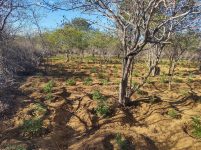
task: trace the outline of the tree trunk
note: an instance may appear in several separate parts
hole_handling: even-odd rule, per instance
[[[152,71],[152,75],[154,76],[156,76],[160,75],[160,67],[156,66],[155,65]]]
[[[157,48],[150,49],[148,52],[148,66],[151,72],[152,76],[156,76],[160,75],[160,67],[157,66],[157,65],[159,61],[159,59],[161,47],[157,46],[155,47]]]
[[[130,96],[128,85],[129,73],[131,69],[132,65],[131,66],[132,62],[132,61],[134,57],[130,56],[129,58],[124,58],[122,68],[122,78],[121,82],[119,86],[119,103],[124,106],[128,105],[130,99],[129,94]]]
[[[128,82],[128,78],[125,78],[124,80],[123,78],[119,86],[119,103],[124,106],[126,106],[128,104],[129,100],[129,98],[127,96],[127,90]]]

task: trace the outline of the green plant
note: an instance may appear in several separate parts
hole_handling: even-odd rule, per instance
[[[84,81],[84,85],[92,85],[93,81],[90,77],[86,78]]]
[[[176,78],[175,77],[174,82],[178,83],[182,83],[184,81],[182,79]]]
[[[192,133],[193,135],[198,138],[201,138],[201,121],[200,117],[196,116],[195,116],[193,117],[192,118],[192,130],[193,128]]]
[[[178,119],[180,116],[179,112],[176,110],[172,108],[173,109],[169,109],[167,114],[172,118]]]
[[[46,100],[51,100],[53,97],[52,93],[47,93],[47,95],[45,97]]]
[[[102,73],[98,73],[98,78],[101,79],[105,79],[107,77]]]
[[[93,67],[92,69],[91,67],[90,73],[97,73],[98,70],[97,67]]]
[[[54,87],[54,83],[51,79],[47,84],[46,83],[43,89],[45,93],[51,93],[52,91],[53,85]]]
[[[44,115],[47,111],[46,107],[40,104],[41,103],[36,103],[35,106],[35,113],[38,115]]]
[[[194,76],[191,72],[188,77],[188,82],[191,82],[189,83],[193,82],[193,80]]]
[[[180,93],[185,96],[188,96],[189,95],[189,91],[187,90],[181,90]]]
[[[136,71],[133,71],[133,77],[140,77],[140,72],[138,70],[134,70]]]
[[[29,120],[25,120],[22,127],[23,127],[23,132],[27,135],[37,135],[41,132],[42,128],[42,120],[40,119],[31,119]]]
[[[160,82],[163,83],[168,83],[168,79],[166,75],[164,73],[160,78]]]
[[[92,93],[92,99],[95,100],[100,101],[104,101],[105,99],[105,97],[101,94],[99,90],[94,90]]]
[[[76,83],[75,79],[71,78],[73,79],[68,79],[66,82],[67,85],[72,86],[76,85]]]
[[[124,139],[120,133],[117,133],[115,138],[116,142],[118,145],[120,150],[124,150],[127,149],[127,143],[125,139]]]
[[[108,115],[110,111],[109,106],[105,103],[98,103],[98,105],[96,109],[95,110],[97,115],[104,116],[104,117]]]
[[[108,85],[109,84],[109,80],[105,79],[102,79],[100,80],[102,85]]]

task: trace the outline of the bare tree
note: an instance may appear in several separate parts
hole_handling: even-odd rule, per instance
[[[122,78],[121,82],[119,86],[119,103],[125,106],[129,103],[130,98],[133,93],[133,88],[129,87],[129,78],[131,74],[132,70],[132,64],[135,59],[138,55],[144,49],[147,44],[166,44],[172,32],[173,32],[179,28],[185,28],[184,24],[185,25],[189,24],[188,19],[194,17],[199,13],[201,13],[196,10],[200,10],[199,4],[192,0],[182,0],[178,1],[166,0],[90,0],[86,1],[80,0],[75,1],[69,0],[63,0],[62,3],[55,3],[52,8],[57,9],[69,10],[79,8],[83,9],[84,11],[97,12],[97,16],[101,14],[111,20],[116,26],[119,38],[121,42],[123,51],[122,74]],[[45,4],[51,5],[50,4],[44,0]]]
[[[24,47],[19,47],[15,41],[15,40],[18,36],[17,34],[18,32],[27,20],[29,17],[29,8],[35,5],[28,0],[0,0],[0,81],[1,79],[0,84],[4,82],[12,77],[14,72],[16,72],[16,67],[18,68],[22,68],[26,66],[27,62],[25,62],[25,60],[30,61],[29,64],[32,64],[33,59],[29,57],[34,53],[30,53],[24,49],[27,49]],[[21,64],[21,60],[23,62],[24,60],[24,64]],[[26,60],[25,58],[25,53],[27,56]]]
[[[170,39],[171,43],[171,44],[166,47],[166,52],[165,50],[167,57],[168,55],[169,61],[169,69],[168,73],[169,79],[169,90],[171,90],[173,78],[175,73],[176,66],[177,66],[179,61],[183,58],[184,54],[189,51],[196,51],[198,48],[199,43],[199,39],[195,33],[187,32],[188,33],[178,34],[180,33],[175,33],[175,35]]]

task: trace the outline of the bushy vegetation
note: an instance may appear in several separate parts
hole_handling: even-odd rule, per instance
[[[117,133],[115,138],[116,142],[118,145],[120,150],[127,150],[127,142],[122,136],[120,133]]]
[[[167,114],[172,118],[177,119],[181,117],[178,111],[172,108],[170,109],[169,109]]]
[[[192,118],[192,133],[195,137],[200,138],[201,138],[201,121],[200,117],[196,116],[195,116],[193,117]]]
[[[85,78],[84,81],[84,85],[89,85],[87,86],[92,85],[93,81],[93,79],[89,77],[87,78]]]
[[[110,113],[110,109],[106,101],[107,100],[105,96],[98,90],[94,90],[93,92],[92,90],[92,99],[97,101],[97,106],[95,110],[97,114],[97,115],[101,116],[105,116],[104,117],[108,115]]]
[[[41,133],[42,129],[42,127],[43,123],[41,119],[31,119],[29,120],[24,120],[24,122],[22,126],[23,128],[23,132],[26,137],[26,135],[31,136],[37,136]]]
[[[72,86],[76,85],[76,82],[74,78],[70,79],[69,78],[66,82],[67,85]]]
[[[51,93],[54,85],[54,83],[51,79],[47,84],[46,83],[43,89],[45,93]]]

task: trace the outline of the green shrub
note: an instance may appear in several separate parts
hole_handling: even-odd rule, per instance
[[[164,73],[160,78],[160,82],[163,83],[168,83],[168,78]]]
[[[31,119],[29,120],[25,120],[22,127],[23,127],[23,131],[27,136],[27,134],[30,135],[37,135],[41,132],[42,128],[42,120],[40,119],[33,119],[35,120]]]
[[[193,127],[192,133],[195,137],[200,138],[201,138],[201,121],[200,117],[196,116],[194,117],[192,117],[192,129]]]
[[[72,86],[76,85],[76,83],[75,79],[71,78],[73,79],[68,79],[66,82],[67,85]]]
[[[135,70],[134,72],[133,70],[133,77],[140,77],[141,75],[139,71]]]
[[[178,111],[174,109],[169,109],[168,111],[168,115],[172,118],[176,119],[180,118],[180,115]]]
[[[98,78],[101,79],[105,79],[107,77],[102,73],[98,73]]]
[[[92,62],[96,61],[96,57],[94,56],[87,56],[89,57],[85,57],[85,60],[88,62],[92,61]]]
[[[189,83],[193,82],[193,80],[194,76],[191,72],[188,77],[188,81]]]
[[[180,93],[185,96],[188,96],[189,95],[189,91],[187,90],[181,90]]]
[[[108,115],[110,111],[109,107],[106,102],[106,98],[105,96],[101,94],[99,90],[94,90],[92,93],[92,99],[97,101],[97,106],[95,110],[97,115],[101,116],[105,116],[104,117]]]
[[[35,111],[38,111],[35,113],[41,114],[45,114],[47,112],[47,108],[40,104],[41,103],[37,103],[35,104],[36,106]]]
[[[45,85],[43,89],[45,93],[51,93],[52,91],[53,85],[54,87],[54,82],[52,80],[50,81]]]
[[[102,85],[108,85],[109,84],[109,80],[105,79],[102,79],[100,80]]]
[[[92,69],[91,67],[90,73],[97,73],[98,71],[97,67],[93,67]]]
[[[92,93],[92,99],[95,100],[100,101],[104,101],[105,99],[105,97],[101,94],[99,90],[94,90]]]
[[[98,105],[96,109],[95,110],[97,115],[104,116],[104,117],[108,115],[110,111],[109,106],[105,103],[98,103]]]
[[[90,77],[86,78],[84,81],[84,85],[92,85],[93,81]]]
[[[46,100],[51,100],[53,97],[52,93],[47,93],[47,95],[45,97]]]
[[[121,134],[119,133],[117,133],[115,138],[116,142],[118,145],[120,150],[126,150],[127,148],[127,143],[125,139],[123,139]]]
[[[182,79],[176,78],[175,77],[174,82],[178,83],[182,83],[184,81]]]

